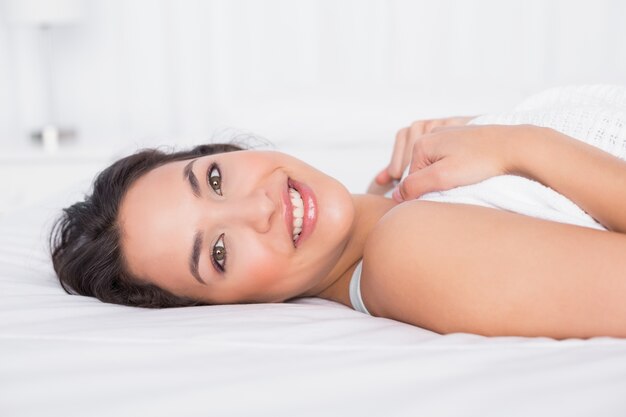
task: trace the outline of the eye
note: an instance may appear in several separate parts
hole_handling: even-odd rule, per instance
[[[214,266],[218,272],[225,272],[226,256],[226,250],[223,239],[225,234],[221,234],[218,240],[215,244],[212,249],[211,260]]]
[[[207,177],[208,182],[211,187],[218,195],[222,196],[221,183],[221,175],[219,167],[215,162],[209,168],[208,172]]]

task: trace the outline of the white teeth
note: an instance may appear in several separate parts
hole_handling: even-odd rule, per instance
[[[293,240],[295,241],[301,232],[302,230],[304,210],[304,206],[302,198],[298,191],[290,187],[289,190],[290,197],[293,207]]]
[[[303,207],[303,201],[299,192],[292,188],[289,188],[290,198],[294,207]]]

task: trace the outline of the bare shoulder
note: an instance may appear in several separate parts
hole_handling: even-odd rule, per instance
[[[366,241],[361,286],[364,303],[372,314],[405,322],[441,333],[464,332],[492,335],[547,336],[556,338],[606,336],[626,337],[626,242],[626,235],[544,220],[509,212],[472,205],[442,203],[416,200],[399,204],[382,217]]]
[[[452,225],[442,230],[437,224],[437,219],[446,215],[451,205],[416,200],[395,206],[380,219],[368,237],[364,250],[364,264],[361,282],[361,286],[364,302],[370,312],[376,316],[398,319],[402,318],[409,323],[425,327],[427,310],[417,307],[423,304],[422,289],[424,282],[432,277],[432,269],[445,254],[443,247],[453,236],[454,230]]]

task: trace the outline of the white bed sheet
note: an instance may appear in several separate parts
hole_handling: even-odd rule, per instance
[[[45,249],[47,230],[61,203],[74,200],[75,192],[0,220],[0,416],[173,416],[316,416],[529,416],[626,416],[626,340],[612,338],[574,339],[558,341],[547,338],[487,337],[459,333],[444,336],[399,322],[364,315],[338,303],[316,298],[303,298],[287,304],[234,305],[152,310],[104,304],[94,299],[64,294],[55,277]],[[328,161],[328,153],[318,155]]]

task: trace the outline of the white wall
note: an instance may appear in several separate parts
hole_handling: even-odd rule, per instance
[[[413,119],[504,110],[529,94],[550,86],[574,83],[626,83],[626,2],[619,0],[559,1],[537,0],[388,0],[86,0],[84,18],[75,25],[56,27],[53,32],[54,50],[51,73],[55,95],[54,105],[58,122],[78,128],[81,146],[129,147],[171,142],[199,142],[230,126],[255,132],[277,144],[344,142],[378,143],[392,140],[395,131]],[[23,145],[29,132],[43,122],[45,109],[41,102],[41,70],[34,27],[13,23],[7,13],[7,0],[0,0],[0,149]]]

